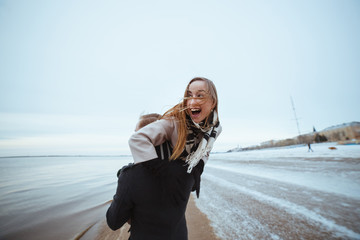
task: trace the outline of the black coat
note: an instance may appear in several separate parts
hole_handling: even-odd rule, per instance
[[[179,160],[171,161],[159,159],[155,159],[141,164],[130,165],[122,169],[119,176],[117,190],[112,203],[106,214],[108,226],[113,230],[118,229],[131,218],[131,225],[130,240],[146,239],[159,240],[187,240],[187,229],[185,217],[185,211],[191,191],[196,189],[195,179],[199,180],[203,167],[203,161],[194,169],[191,175],[187,173],[187,166],[184,161]],[[168,159],[169,154],[162,155],[158,150],[158,155]]]

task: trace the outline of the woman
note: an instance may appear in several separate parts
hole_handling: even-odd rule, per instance
[[[129,140],[129,144],[135,163],[143,162],[159,158],[156,153],[155,146],[159,145],[168,140],[173,147],[173,152],[169,160],[182,159],[188,164],[188,172],[202,160],[206,163],[214,142],[220,133],[222,129],[219,122],[218,115],[218,99],[215,86],[212,81],[205,78],[198,77],[191,80],[188,85],[185,92],[183,101],[172,108],[165,113],[160,120],[146,126],[133,134]]]
[[[222,130],[218,120],[217,111],[218,102],[215,86],[211,81],[205,78],[194,78],[189,83],[185,92],[183,101],[169,110],[158,120],[138,130],[130,137],[129,144],[136,164],[124,168],[120,173],[116,195],[107,213],[107,221],[110,228],[115,230],[121,227],[131,217],[131,234],[130,239],[170,239],[183,240],[187,239],[187,230],[185,216],[185,212],[190,193],[195,187],[198,196],[200,179],[204,164],[208,159],[213,143]],[[163,146],[169,144],[172,155],[161,155],[159,146]]]

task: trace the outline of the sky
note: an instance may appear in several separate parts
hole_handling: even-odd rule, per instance
[[[211,79],[216,85],[219,97],[219,118],[224,129],[214,146],[214,151],[225,151],[238,146],[243,147],[255,145],[268,140],[289,138],[312,131],[314,126],[318,131],[334,125],[360,120],[358,106],[360,102],[360,1],[312,0],[307,1],[229,0],[136,1],[114,0],[96,1],[0,0],[0,156],[59,154],[129,154],[128,139],[133,132],[140,113],[163,113],[181,100],[187,84],[193,77],[201,76]],[[291,97],[294,103],[296,118],[291,102]]]

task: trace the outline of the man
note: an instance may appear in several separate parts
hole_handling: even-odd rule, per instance
[[[162,156],[157,159],[138,164],[130,164],[122,168],[119,174],[117,190],[113,201],[106,214],[108,226],[113,230],[117,230],[131,218],[130,240],[142,239],[161,240],[187,240],[187,229],[185,216],[185,212],[191,190],[197,190],[198,195],[200,178],[204,165],[203,160],[194,168],[191,174],[187,173],[187,166],[184,161],[180,160],[168,161],[171,149],[166,143],[156,147],[158,156]]]

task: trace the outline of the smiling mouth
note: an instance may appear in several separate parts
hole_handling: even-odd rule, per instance
[[[193,116],[197,116],[201,113],[201,109],[190,109],[191,113]]]

